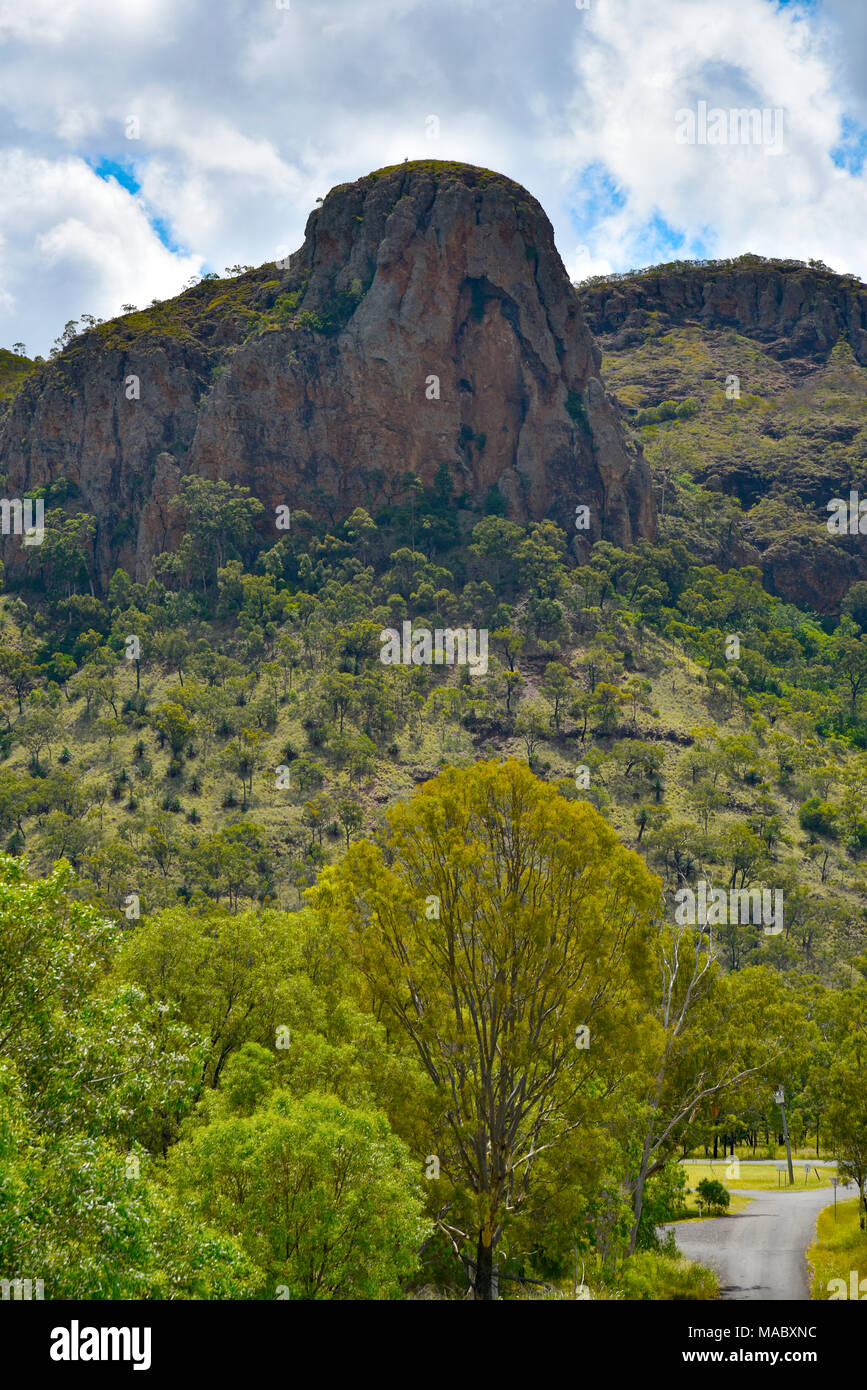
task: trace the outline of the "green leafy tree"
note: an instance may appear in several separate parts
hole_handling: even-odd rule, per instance
[[[447,771],[389,813],[388,859],[376,845],[352,844],[342,865],[321,878],[317,901],[323,914],[337,914],[374,1003],[409,1040],[443,1102],[443,1113],[434,1118],[441,1164],[458,1193],[463,1225],[452,1218],[443,1225],[461,1255],[472,1247],[476,1298],[492,1298],[495,1251],[514,1213],[528,1201],[539,1151],[555,1147],[587,1117],[584,1106],[619,1047],[635,984],[643,976],[650,919],[659,905],[659,886],[636,855],[624,849],[589,804],[561,800],[521,764],[511,762]],[[590,1049],[575,1044],[584,1027],[593,1031]]]
[[[168,1166],[175,1188],[185,1201],[193,1202],[203,1219],[239,1240],[256,1266],[265,1272],[270,1291],[284,1288],[292,1299],[395,1299],[416,1267],[417,1253],[426,1235],[418,1178],[405,1147],[390,1131],[385,1117],[375,1111],[348,1108],[334,1097],[313,1092],[300,1099],[278,1090],[250,1115],[235,1114],[227,1107],[172,1150]]]

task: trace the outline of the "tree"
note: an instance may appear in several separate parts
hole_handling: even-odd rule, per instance
[[[346,520],[344,524],[345,533],[359,555],[362,564],[366,566],[370,548],[374,544],[379,528],[364,507],[357,507]]]
[[[508,624],[498,628],[492,633],[491,640],[497,650],[507,662],[510,671],[514,671],[516,662],[522,651],[525,644],[525,638]]]
[[[544,676],[540,686],[540,691],[552,706],[552,714],[555,728],[559,733],[561,718],[561,708],[563,704],[573,693],[575,689],[575,684],[566,666],[558,662],[550,662],[546,667]]]
[[[623,1042],[620,1034],[633,992],[646,968],[648,926],[659,904],[659,883],[585,802],[566,802],[516,761],[448,770],[389,813],[390,834],[384,850],[363,841],[351,846],[342,864],[321,877],[315,901],[324,915],[336,915],[371,999],[411,1042],[443,1105],[432,1118],[441,1166],[459,1193],[457,1218],[439,1224],[474,1271],[475,1296],[486,1301],[493,1297],[495,1251],[509,1222],[528,1200],[539,1155],[557,1148],[586,1118],[585,1105]]]
[[[512,702],[516,695],[519,694],[524,685],[524,680],[520,672],[513,670],[503,672],[500,690],[505,694],[506,706],[506,713],[511,716],[512,710]]]
[[[46,705],[36,704],[29,708],[28,713],[16,729],[16,735],[30,755],[31,768],[36,769],[39,764],[39,756],[43,748],[47,747],[50,754],[51,744],[57,731],[57,719],[55,713]],[[39,691],[31,699],[36,700]]]
[[[35,687],[39,677],[39,669],[25,653],[15,648],[5,646],[0,648],[0,675],[15,694],[17,699],[19,714],[23,713],[23,699],[26,693]]]
[[[827,654],[834,672],[848,688],[851,714],[854,719],[858,699],[867,681],[867,635],[858,632],[856,625],[850,617],[843,617],[827,649]]]
[[[529,535],[517,546],[516,560],[520,577],[533,598],[555,598],[566,576],[561,557],[566,545],[566,534],[550,520],[532,524]]]
[[[196,727],[186,710],[176,702],[168,701],[158,706],[151,718],[152,725],[163,737],[168,739],[173,756],[177,756],[196,734]]]
[[[488,516],[475,525],[472,532],[472,542],[469,547],[469,553],[481,561],[493,564],[493,576],[495,585],[499,587],[501,564],[513,555],[516,547],[523,538],[522,528],[504,518],[496,516]]]
[[[418,1249],[426,1234],[418,1181],[403,1143],[390,1132],[385,1116],[375,1111],[349,1108],[332,1096],[312,1092],[300,1099],[278,1090],[248,1116],[231,1112],[229,1105],[170,1152],[169,1170],[179,1196],[194,1203],[203,1219],[238,1237],[254,1264],[265,1272],[271,1297],[281,1286],[291,1299],[378,1299],[398,1297],[405,1280],[414,1272]]]
[[[241,780],[243,806],[246,810],[248,793],[252,796],[253,779],[257,768],[261,766],[263,758],[262,746],[266,737],[261,731],[242,728],[224,753],[224,761],[231,771],[238,775]]]
[[[720,852],[731,866],[731,873],[729,883],[730,889],[743,888],[752,882],[767,862],[767,851],[764,842],[749,827],[735,822],[727,828],[721,838]]]
[[[599,682],[595,686],[590,707],[590,713],[595,714],[598,720],[597,731],[604,734],[611,732],[624,699],[622,694],[618,687],[607,682]]]
[[[227,896],[231,911],[237,910],[241,898],[264,899],[272,888],[273,866],[265,832],[261,826],[247,821],[227,825],[200,840],[191,853],[190,873],[209,895],[216,897]]]
[[[68,864],[57,864],[48,878],[30,880],[25,861],[0,855],[0,1058],[21,1056],[33,1030],[47,1032],[54,1018],[90,989],[111,956],[115,929],[92,908],[76,901],[69,895],[73,876]]]
[[[685,925],[661,925],[655,944],[656,974],[649,998],[650,1014],[644,1025],[647,1066],[646,1088],[637,1108],[641,1130],[641,1150],[627,1186],[633,1195],[634,1217],[629,1248],[633,1252],[639,1239],[645,1183],[663,1168],[702,1108],[719,1096],[728,1095],[777,1062],[794,1036],[797,1012],[788,1004],[773,972],[759,969],[721,978],[708,936]]]
[[[39,1131],[15,1091],[14,1076],[0,1066],[0,1153],[4,1171],[4,1201],[0,1207],[0,1268],[38,1271],[48,1298],[65,1300],[238,1299],[262,1296],[263,1277],[232,1239],[206,1227],[149,1176],[148,1154],[139,1149],[126,1154],[102,1137],[73,1131],[54,1135]]]
[[[867,582],[861,581],[851,585],[841,605],[841,613],[849,616],[863,632],[867,629]]]
[[[857,987],[842,994],[836,1001],[833,1036],[835,1044],[828,1059],[830,1063],[822,1088],[826,1099],[826,1134],[843,1176],[857,1184],[859,1195],[859,1224],[862,1231],[867,1229],[867,1097],[864,1086],[864,1069],[867,1064],[867,985],[863,977],[867,970],[867,958],[862,957],[854,963],[863,973]]]
[[[547,724],[544,714],[544,708],[538,700],[529,700],[522,705],[516,718],[516,731],[524,743],[527,756],[528,764],[532,765],[537,747],[539,743],[545,735]]]
[[[348,848],[352,834],[358,831],[363,823],[363,812],[361,806],[354,800],[350,798],[343,798],[338,803],[337,811],[338,819],[343,827],[346,838],[346,843]]]
[[[83,512],[69,517],[62,509],[56,508],[46,512],[42,544],[30,548],[27,553],[27,564],[42,575],[46,588],[55,588],[61,581],[65,586],[66,597],[72,595],[74,587],[86,580],[92,597],[94,589],[94,569],[93,548],[97,525],[96,517]]]
[[[299,959],[293,920],[289,915],[272,911],[231,914],[222,907],[196,916],[182,907],[175,907],[144,919],[125,940],[123,952],[115,966],[116,977],[143,990],[147,998],[168,1004],[171,1014],[205,1038],[207,1043],[199,1071],[199,1088],[216,1086],[229,1057],[249,1041],[272,1045],[276,1026],[290,1016],[292,995],[288,980]]]
[[[232,485],[221,479],[213,480],[188,474],[181,481],[181,494],[170,501],[174,509],[186,517],[186,534],[177,552],[167,552],[158,558],[155,570],[179,582],[201,579],[205,593],[214,584],[218,572],[229,559],[244,555],[252,543],[256,526],[265,513],[263,503],[251,496],[249,488]]]

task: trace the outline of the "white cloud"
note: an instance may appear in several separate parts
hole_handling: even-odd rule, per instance
[[[0,344],[18,337],[44,352],[65,320],[85,308],[102,315],[128,297],[138,303],[169,292],[195,268],[262,262],[299,245],[310,208],[329,187],[408,156],[460,159],[498,169],[524,183],[548,210],[569,271],[576,276],[670,257],[681,234],[687,255],[701,245],[722,256],[750,249],[769,255],[814,256],[867,277],[865,176],[840,171],[830,159],[845,117],[867,114],[861,55],[867,27],[862,5],[833,0],[813,12],[760,0],[666,0],[594,0],[586,12],[557,0],[294,0],[287,11],[268,0],[214,6],[211,0],[65,0],[0,1],[0,146],[3,150],[0,225],[8,245],[0,274]],[[786,154],[770,159],[759,149],[676,145],[674,112],[701,100],[724,107],[784,107]],[[89,167],[105,160],[130,166],[141,188],[138,198],[97,178]],[[152,227],[158,218],[182,252],[169,253]],[[425,123],[431,113],[440,117],[440,140],[429,141]],[[137,114],[142,138],[125,139],[125,120]],[[129,272],[128,246],[133,245],[137,269]]]
[[[0,262],[0,313],[5,341],[24,340],[30,352],[46,351],[66,320],[87,312],[106,319],[117,314],[123,302],[142,304],[177,293],[186,277],[200,270],[199,258],[174,256],[161,244],[141,203],[113,181],[103,181],[81,159],[43,160],[17,150],[0,155],[0,233],[5,247]]]

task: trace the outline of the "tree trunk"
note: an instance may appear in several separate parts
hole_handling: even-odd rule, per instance
[[[495,1297],[494,1281],[493,1250],[489,1231],[483,1228],[479,1232],[474,1287],[474,1300],[493,1301]]]

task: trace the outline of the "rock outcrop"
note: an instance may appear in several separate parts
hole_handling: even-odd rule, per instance
[[[663,424],[656,438],[665,440],[669,469],[686,470],[711,493],[737,499],[743,512],[741,521],[714,533],[697,524],[690,539],[694,550],[722,568],[760,565],[766,588],[788,602],[824,615],[836,615],[851,584],[867,578],[867,547],[862,536],[828,534],[828,503],[835,497],[848,498],[852,488],[867,496],[867,437],[863,405],[867,383],[867,287],[855,277],[837,274],[815,262],[775,261],[748,254],[733,261],[676,263],[585,282],[577,288],[585,319],[603,350],[608,384],[623,396],[627,419],[640,428],[660,405],[691,401],[691,416]],[[723,397],[727,383],[736,383],[738,396]],[[660,454],[648,444],[648,456],[659,461]]]
[[[496,487],[516,520],[553,518],[573,536],[576,506],[590,505],[591,528],[575,544],[604,537],[622,546],[655,534],[655,511],[648,469],[623,429],[618,408],[599,378],[600,357],[554,244],[551,226],[540,205],[520,186],[501,176],[465,165],[427,162],[401,165],[335,188],[308,220],[303,247],[288,259],[224,281],[205,281],[175,300],[92,329],[24,382],[1,426],[0,449],[10,497],[65,477],[77,489],[69,507],[96,516],[95,568],[103,584],[119,562],[139,579],[149,576],[154,555],[179,540],[170,502],[182,475],[192,473],[248,486],[272,517],[280,504],[336,519],[361,504],[373,510],[401,493],[407,473],[430,485],[444,462],[458,492],[480,500]],[[15,567],[16,546],[7,543],[5,561]]]
[[[867,366],[867,287],[854,277],[838,275],[820,264],[773,260],[747,255],[730,262],[673,264],[581,286],[580,295],[586,320],[593,334],[610,336],[609,347],[614,351],[643,339],[642,330],[652,315],[658,328],[687,323],[719,329],[729,327],[764,344],[770,355],[780,359],[825,357],[844,333],[858,362]]]

